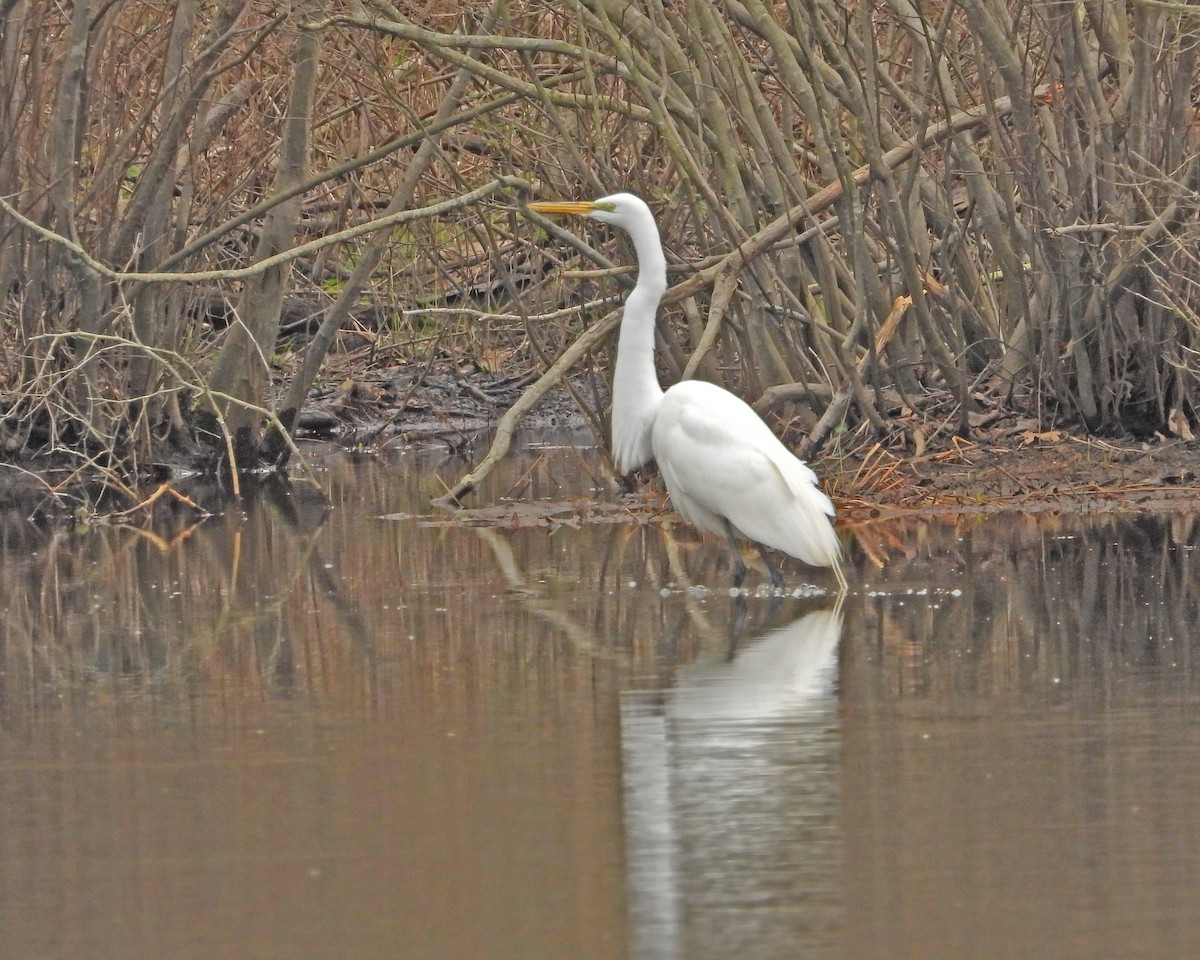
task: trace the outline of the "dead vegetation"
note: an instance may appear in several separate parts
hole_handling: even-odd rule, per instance
[[[217,470],[236,489],[242,469],[287,462],[306,398],[370,380],[442,364],[533,380],[501,427],[494,462],[521,416],[571,369],[602,367],[629,258],[605,230],[572,234],[519,213],[528,192],[574,198],[630,188],[653,203],[670,253],[672,282],[661,327],[664,378],[698,375],[723,382],[781,421],[806,456],[856,457],[842,493],[884,495],[897,473],[879,472],[882,454],[907,462],[1010,442],[995,430],[1190,442],[1196,428],[1199,331],[1195,10],[1145,2],[1013,7],[991,0],[914,5],[900,0],[848,9],[829,0],[648,3],[602,0],[462,6],[436,3],[181,3],[8,0],[0,8],[0,251],[2,456],[26,468],[39,457],[50,493],[78,495],[89,480],[132,504],[180,463]],[[323,365],[357,325],[359,368]],[[603,431],[603,397],[576,391],[576,401]]]

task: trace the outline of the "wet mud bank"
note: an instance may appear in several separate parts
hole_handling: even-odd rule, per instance
[[[968,441],[951,435],[937,442],[921,440],[923,425],[913,422],[883,441],[861,430],[833,438],[810,462],[837,504],[843,524],[896,516],[1004,512],[1150,510],[1187,508],[1200,503],[1200,441],[1160,437],[1148,440],[1091,437],[1062,429],[1043,430],[1014,414],[997,418]],[[296,439],[368,453],[412,445],[439,448],[461,461],[464,474],[482,457],[502,417],[537,377],[535,370],[489,371],[471,363],[439,361],[372,371],[352,362],[315,390],[300,418]],[[608,405],[608,380],[601,371],[585,371],[554,386],[520,421],[520,434],[526,443],[537,436],[570,434],[600,442],[607,430],[601,413]],[[0,466],[0,509],[40,517],[71,516],[69,490],[76,463],[67,456],[13,456]],[[176,462],[154,464],[146,470],[143,500],[168,485],[158,497],[186,510],[188,501],[209,503],[230,491],[183,456]],[[139,504],[125,492],[93,489],[76,489],[78,502],[97,512],[124,511]],[[794,449],[802,446],[807,432],[803,420],[772,417],[772,425]],[[646,487],[653,493],[654,479],[648,474],[623,481],[621,489],[640,498],[636,516],[645,516]],[[487,506],[470,498],[463,505],[478,508]]]

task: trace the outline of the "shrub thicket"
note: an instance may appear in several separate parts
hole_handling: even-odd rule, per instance
[[[970,434],[984,407],[1100,432],[1189,435],[1196,424],[1199,332],[1195,9],[1163,3],[1012,5],[995,0],[845,5],[827,0],[497,2],[464,11],[460,4],[113,0],[0,0],[0,291],[0,376],[5,456],[53,453],[57,463],[131,491],[154,463],[183,458],[239,468],[286,461],[298,411],[339,326],[364,315],[394,341],[535,364],[612,325],[592,322],[627,279],[606,231],[562,243],[516,213],[529,183],[542,195],[580,197],[630,188],[656,206],[673,264],[662,330],[666,374],[716,377],[752,400],[806,413],[812,449],[839,423],[895,438],[901,413],[924,418],[923,436]],[[308,332],[303,361],[283,365],[282,329]],[[598,269],[565,286],[556,268],[566,258]]]

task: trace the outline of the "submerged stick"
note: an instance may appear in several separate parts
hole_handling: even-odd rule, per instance
[[[618,325],[623,311],[616,310],[609,313],[577,339],[520,397],[500,418],[495,436],[487,453],[477,466],[445,494],[431,501],[435,506],[453,508],[460,506],[462,498],[474,490],[490,473],[510,449],[513,432],[529,411],[566,373],[580,358]]]

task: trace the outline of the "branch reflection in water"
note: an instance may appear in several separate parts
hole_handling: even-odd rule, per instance
[[[849,529],[856,569],[842,619],[818,598],[730,601],[725,546],[649,517],[570,507],[597,474],[595,455],[565,448],[506,464],[479,502],[499,506],[513,488],[541,514],[474,528],[426,509],[462,466],[414,451],[388,458],[315,457],[334,506],[284,488],[197,525],[166,508],[155,525],[47,529],[0,517],[0,930],[29,956],[332,955],[441,955],[624,957],[839,955],[862,957],[1029,956],[1188,956],[1200,933],[1200,847],[1200,742],[1193,733],[1200,710],[1200,522],[1195,515],[969,518]]]
[[[865,595],[849,625],[840,665],[845,851],[846,955],[860,957],[1189,956],[1200,939],[1200,848],[1193,828],[1200,818],[1200,616],[1200,514],[1080,517],[1015,515],[859,530],[864,546],[889,558],[886,566],[863,575]]]

